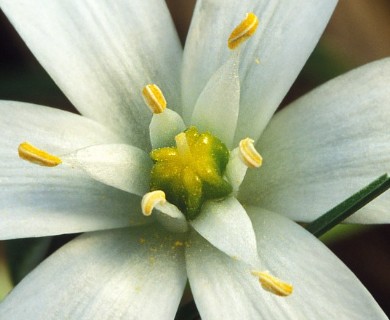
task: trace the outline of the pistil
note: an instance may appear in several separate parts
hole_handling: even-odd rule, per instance
[[[229,152],[225,145],[217,138],[208,132],[203,133],[199,133],[195,127],[191,127],[175,136],[176,147],[169,147],[154,149],[151,153],[151,157],[155,164],[151,172],[151,190],[163,190],[169,202],[177,206],[186,216],[190,220],[195,218],[200,212],[201,207],[204,201],[211,199],[222,198],[228,195],[232,192],[232,187],[223,177],[229,157]]]

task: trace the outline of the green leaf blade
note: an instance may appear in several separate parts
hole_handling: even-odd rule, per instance
[[[384,192],[390,188],[390,178],[388,174],[384,174],[362,189],[321,216],[306,226],[307,230],[317,237],[319,237],[335,226],[340,223]]]

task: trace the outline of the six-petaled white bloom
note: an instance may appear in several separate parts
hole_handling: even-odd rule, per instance
[[[336,4],[336,0],[298,1],[265,0],[245,1],[198,0],[184,52],[181,48],[164,2],[159,0],[116,1],[0,0],[0,6],[39,61],[83,116],[26,103],[1,101],[0,185],[0,238],[6,239],[86,232],[52,255],[22,281],[0,305],[0,318],[9,319],[173,319],[188,279],[202,319],[380,319],[386,317],[370,295],[352,273],[319,241],[291,220],[311,221],[389,169],[390,59],[378,61],[341,76],[306,95],[272,117],[275,111],[317,42]],[[348,220],[357,223],[381,223],[390,221],[389,193],[376,200]],[[212,133],[204,139],[210,142],[217,136],[228,149],[212,141],[211,161],[202,151],[194,154],[197,131]],[[20,144],[19,153],[24,159],[53,168],[35,166],[19,159],[17,149]],[[213,173],[221,171],[213,162],[221,160],[223,169],[221,178]],[[170,190],[158,190],[167,181],[174,181]],[[182,181],[176,186],[175,171],[179,167]],[[238,31],[231,31],[249,13]],[[175,192],[186,194],[187,198],[177,197]],[[215,158],[217,148],[222,155]]]

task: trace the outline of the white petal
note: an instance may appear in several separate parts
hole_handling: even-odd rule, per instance
[[[228,180],[232,186],[234,194],[235,193],[237,193],[242,182],[243,181],[247,171],[248,167],[249,166],[245,165],[241,158],[239,148],[236,148],[230,152],[230,156],[228,164],[227,163],[225,174]]]
[[[117,143],[122,141],[100,125],[91,120],[67,112],[29,104],[3,101],[0,104],[0,125],[2,136],[0,143],[0,211],[0,239],[50,235],[118,227],[145,222],[140,209],[140,198],[102,184],[90,178],[80,170],[67,168],[61,165],[54,168],[41,167],[22,160],[18,157],[17,149],[19,144],[26,140],[47,151],[58,155],[96,143]]]
[[[151,121],[149,128],[150,132],[150,138],[153,149],[175,145],[175,136],[181,132],[185,130],[185,125],[181,117],[175,112],[167,108],[165,111],[159,114],[154,114]]]
[[[321,242],[300,226],[285,217],[258,208],[248,207],[248,213],[252,220],[256,234],[259,253],[262,265],[275,275],[293,284],[294,292],[286,300],[278,303],[284,310],[285,314],[296,314],[295,319],[315,319],[387,319],[370,294],[351,271]],[[269,310],[273,307],[268,305]]]
[[[176,232],[183,233],[188,231],[188,224],[186,218],[182,212],[174,205],[168,202],[163,203],[165,204],[158,203],[155,208],[156,209],[154,213],[158,221],[162,225],[168,230],[172,232]]]
[[[164,2],[156,0],[132,1],[121,0],[114,3],[103,1],[82,1],[40,0],[34,1],[0,0],[1,7],[38,60],[65,94],[81,113],[104,124],[127,139],[129,143],[142,147],[148,146],[148,127],[151,115],[142,100],[141,89],[148,83],[158,83],[171,105],[179,107],[178,91],[179,72],[182,51],[172,22]]]
[[[148,228],[100,232],[84,235],[71,242],[50,257],[21,282],[0,305],[0,312],[3,318],[17,320],[22,319],[169,319],[174,318],[186,281],[184,258],[182,248],[174,245],[177,240],[171,235]]]
[[[184,120],[188,120],[198,97],[213,73],[226,61],[230,51],[227,47],[227,40],[232,30],[245,16],[246,12],[253,12],[258,16],[260,23],[257,31],[251,39],[242,47],[242,62],[240,68],[241,92],[240,111],[236,135],[236,143],[241,139],[249,136],[254,139],[258,138],[267,123],[293,82],[316,44],[336,4],[336,0],[307,1],[251,0],[236,1],[210,0],[198,1],[185,47],[183,70],[183,85],[182,89]]]
[[[225,64],[218,69],[212,76],[201,93],[196,102],[190,123],[198,128],[202,132],[207,131],[211,132],[225,143],[229,149],[232,148],[233,141],[236,128],[239,110],[240,92],[240,85],[238,76],[239,54],[235,52]]]
[[[72,113],[52,108],[27,103],[11,101],[0,101],[0,126],[3,137],[0,142],[3,148],[8,148],[8,150],[3,150],[1,154],[17,154],[18,145],[22,142],[27,140],[34,145],[53,154],[60,155],[65,154],[90,145],[105,143],[123,143],[125,140],[101,125],[94,121]]]
[[[149,178],[152,165],[152,161],[148,155],[140,149],[126,144],[107,144],[105,145],[97,145],[81,149],[63,160],[68,161],[72,164],[79,166],[89,174],[93,178],[103,183],[127,192],[142,196],[149,190]]]
[[[292,283],[294,287],[293,293],[287,297],[280,297],[262,289],[257,278],[251,275],[252,268],[225,255],[199,237],[192,237],[186,250],[187,271],[192,291],[202,319],[268,319],[272,320],[291,319],[387,319],[371,296],[354,275],[322,244],[302,228],[287,219],[270,213],[257,211],[253,213],[261,264],[258,268],[267,268],[271,274]]]
[[[220,250],[237,260],[244,261],[249,264],[256,264],[258,259],[256,248],[256,239],[251,222],[247,215],[246,211],[234,197],[230,197],[220,201],[208,201],[203,205],[201,214],[194,220],[190,222],[193,228],[213,245]]]
[[[245,201],[289,216],[295,220],[310,221],[327,211],[383,174],[390,171],[390,92],[389,88],[390,76],[390,58],[360,68],[329,82],[300,99],[276,115],[256,146],[265,160],[262,168],[249,172],[242,186],[240,197]],[[390,193],[386,192],[346,221],[357,223],[390,223]]]

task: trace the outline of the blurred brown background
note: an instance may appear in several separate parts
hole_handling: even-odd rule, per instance
[[[292,100],[316,86],[343,72],[371,61],[385,57],[390,56],[390,0],[369,1],[365,0],[341,0],[317,48],[289,93],[284,103]],[[8,99],[38,103],[77,112],[36,61],[0,11],[0,99]],[[359,278],[380,304],[387,314],[390,314],[390,246],[390,225],[367,227],[360,231],[350,233],[348,228],[348,236],[343,236],[327,241],[329,246],[349,267]],[[182,43],[184,43],[195,0],[166,0],[174,18]]]

